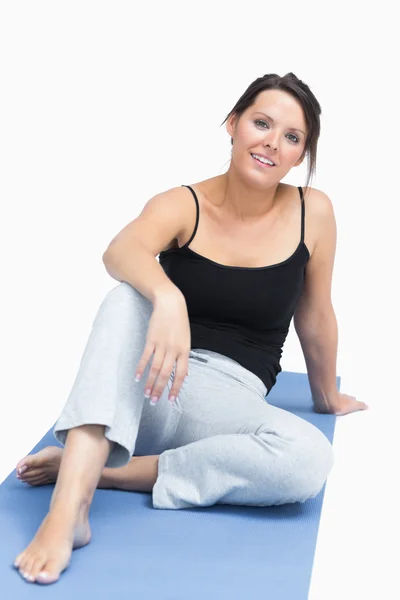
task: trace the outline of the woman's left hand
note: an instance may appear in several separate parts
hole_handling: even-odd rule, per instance
[[[325,408],[319,407],[314,403],[314,409],[316,413],[334,414],[337,416],[345,415],[356,411],[369,409],[368,405],[363,402],[357,401],[355,397],[350,395],[338,392],[337,398],[332,402],[329,408]]]

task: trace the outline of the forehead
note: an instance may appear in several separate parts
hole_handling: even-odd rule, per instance
[[[303,109],[299,101],[290,94],[281,90],[265,90],[258,94],[253,104],[248,110],[249,113],[260,112],[270,115],[276,121],[289,126],[305,129],[306,125]]]

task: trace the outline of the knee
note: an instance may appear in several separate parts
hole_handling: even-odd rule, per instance
[[[308,436],[300,441],[297,448],[298,459],[297,472],[295,477],[296,491],[298,497],[298,501],[303,502],[309,498],[315,497],[322,489],[334,464],[334,455],[332,445],[323,433],[317,428],[314,425]]]
[[[140,296],[138,290],[126,282],[123,281],[113,288],[107,293],[106,298],[115,301],[131,301]]]
[[[332,468],[334,461],[333,449],[331,444],[324,434],[316,427],[304,420],[299,419],[296,423],[296,428],[289,433],[274,436],[272,441],[270,432],[259,434],[268,447],[268,464],[270,468],[259,470],[258,484],[265,492],[264,505],[304,502],[308,499],[317,496],[322,489]],[[270,462],[271,449],[273,444],[275,459]]]
[[[107,306],[117,307],[119,309],[123,308],[127,310],[137,310],[141,309],[148,312],[152,310],[151,302],[135,288],[123,280],[121,283],[109,291],[104,299],[103,304]]]

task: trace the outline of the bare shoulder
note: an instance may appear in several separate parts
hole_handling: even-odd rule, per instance
[[[313,187],[306,188],[303,186],[297,186],[284,183],[280,183],[283,198],[290,198],[297,204],[299,197],[299,193],[298,188],[301,187],[303,193],[306,209],[313,214],[322,214],[326,211],[329,211],[332,207],[331,201],[328,195],[323,191]]]
[[[160,251],[166,251],[170,249],[179,247],[179,242],[181,235],[185,236],[188,225],[192,220],[193,206],[193,201],[190,201],[190,191],[184,186],[177,186],[158,193],[155,197],[156,198],[165,205],[166,209],[171,215],[175,214],[177,219],[179,219],[179,229],[174,237],[167,242]]]
[[[317,245],[321,246],[331,240],[332,244],[333,252],[336,244],[336,239],[337,231],[336,222],[333,204],[331,198],[324,192],[316,188],[309,188],[308,202],[305,200],[308,211],[309,221],[309,225],[312,230],[313,240],[313,245],[311,255],[312,256]]]
[[[324,192],[316,188],[310,187],[306,193],[303,187],[303,191],[305,202],[309,212],[313,217],[325,219],[333,214],[333,205],[331,200],[329,196]]]
[[[329,196],[321,190],[313,187],[306,188],[302,187],[305,206],[305,213],[306,225],[305,229],[306,243],[311,257],[317,245],[323,237],[332,234],[336,229],[336,225],[333,204]],[[293,188],[293,198],[298,191],[295,186],[288,186]]]
[[[156,257],[160,252],[177,246],[177,239],[186,228],[192,206],[188,201],[184,188],[180,186],[157,193],[146,202],[138,216],[124,227],[110,242],[105,254],[124,252],[134,238],[138,241]]]

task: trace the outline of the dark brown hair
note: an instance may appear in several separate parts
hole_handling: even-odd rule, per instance
[[[254,104],[259,93],[270,89],[277,90],[281,90],[290,94],[302,105],[307,128],[307,133],[305,145],[302,157],[307,155],[308,161],[308,175],[305,187],[307,189],[315,173],[316,169],[317,146],[320,133],[320,123],[321,107],[315,96],[307,85],[290,72],[282,77],[276,74],[267,74],[258,78],[251,83],[224,120],[221,126],[235,113],[240,118],[241,114]],[[231,137],[231,145],[234,141]]]

